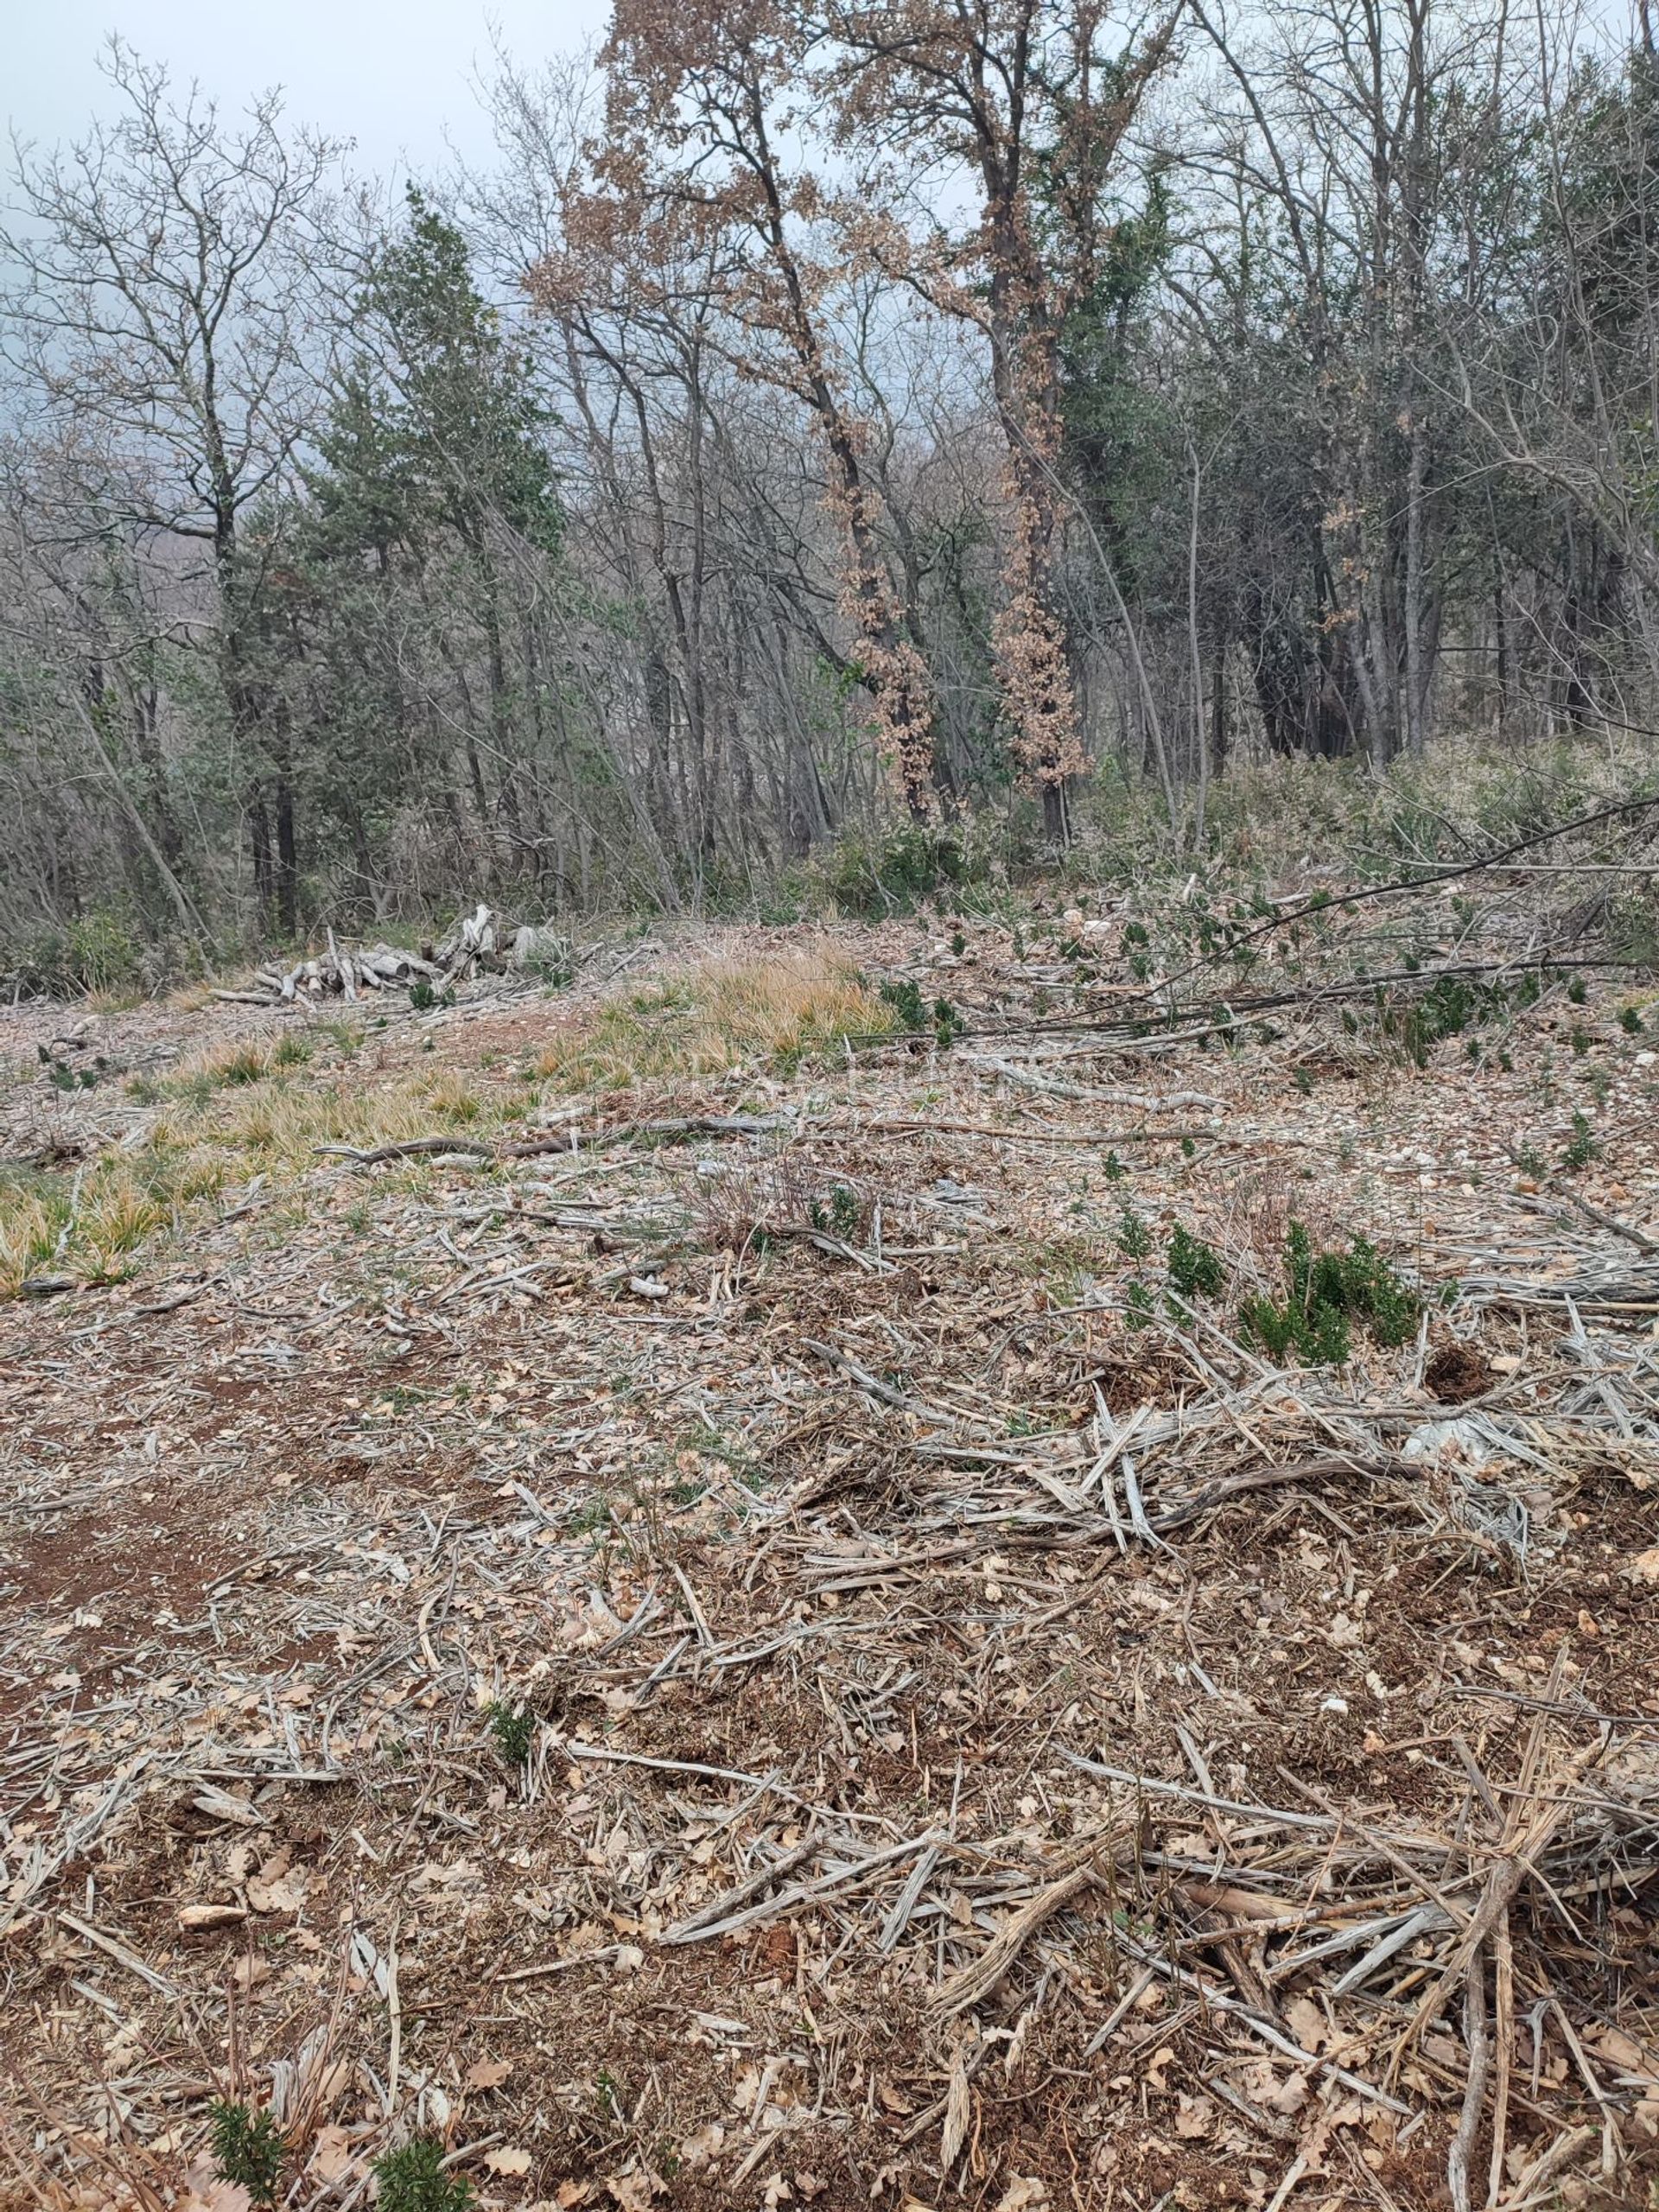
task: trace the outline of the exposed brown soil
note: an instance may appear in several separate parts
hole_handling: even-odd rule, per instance
[[[213,2097],[274,2098],[292,2145],[292,2205],[363,2203],[370,2162],[414,2130],[439,2134],[486,2206],[815,2209],[1440,2206],[1467,2097],[1472,2202],[1642,2206],[1659,2168],[1659,1130],[1651,1056],[1592,998],[1599,1103],[1548,1054],[1562,1010],[1546,996],[1474,1074],[1453,1041],[1425,1069],[1357,1047],[1328,1013],[1281,1015],[1272,1043],[1069,1055],[1017,1036],[948,1052],[888,1047],[578,1103],[580,1128],[744,1109],[797,1118],[781,1133],[615,1142],[512,1164],[325,1161],[277,1198],[234,1186],[111,1287],[0,1306],[1,2141],[29,2177],[0,2202],[219,2206],[200,2156]],[[1373,1242],[1424,1294],[1421,1330],[1390,1348],[1358,1324],[1345,1368],[1274,1367],[1239,1338],[1239,1299],[1274,1289],[1289,1218]],[[989,1014],[1034,988],[999,929],[969,923],[960,957],[918,923],[847,935],[862,964]],[[376,1033],[376,1070],[525,1063],[563,1009],[524,995]],[[112,1016],[103,1050],[188,1053],[250,1027],[245,1007]],[[1177,1224],[1215,1248],[1227,1290],[1170,1308],[1163,1255]],[[1528,1141],[1558,1155],[1573,1108],[1589,1109],[1594,1160],[1541,1185],[1513,1165]],[[57,1110],[20,1085],[7,1098],[17,1153]],[[813,1242],[805,1208],[846,1189],[858,1222]],[[21,1058],[65,1015],[17,1009],[0,1043]],[[317,1056],[306,1081],[358,1081],[365,1062]],[[792,939],[744,932],[734,955],[776,957]],[[1092,1096],[1019,1086],[988,1055]],[[1123,1253],[1127,1204],[1152,1249]]]

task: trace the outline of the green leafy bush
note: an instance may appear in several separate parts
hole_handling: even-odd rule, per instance
[[[921,903],[970,880],[975,872],[964,847],[954,835],[907,823],[877,838],[844,836],[823,863],[823,879],[830,896],[842,912],[864,919],[912,912]]]
[[[1536,1001],[1542,988],[1537,974],[1531,971],[1511,985],[1452,976],[1440,976],[1420,998],[1402,999],[1378,986],[1374,995],[1381,1034],[1396,1040],[1408,1061],[1423,1068],[1435,1044],[1470,1028],[1505,1018]],[[1344,1016],[1344,1026],[1352,1034],[1359,1025]]]
[[[1152,1249],[1150,1234],[1144,1221],[1126,1204],[1121,1214],[1116,1233],[1116,1241],[1120,1250],[1128,1260],[1138,1261],[1146,1257]]]
[[[10,991],[63,998],[81,992],[124,992],[143,984],[146,956],[137,936],[123,915],[99,907],[61,927],[48,926],[22,939],[0,944],[0,982]]]
[[[516,1767],[526,1764],[534,1743],[535,1720],[532,1713],[499,1700],[492,1701],[485,1712],[494,1747],[505,1764]]]
[[[850,1185],[837,1183],[824,1198],[815,1198],[808,1203],[807,1216],[811,1227],[822,1234],[835,1235],[844,1241],[851,1239],[861,1225],[864,1209],[856,1192]]]
[[[1172,1234],[1167,1254],[1167,1268],[1170,1287],[1186,1301],[1198,1296],[1219,1297],[1225,1286],[1225,1269],[1219,1255],[1211,1247],[1180,1225]]]
[[[130,988],[141,981],[143,963],[143,950],[136,935],[124,918],[105,909],[96,909],[73,920],[67,931],[68,963],[71,980],[82,989],[97,992]]]
[[[932,1027],[938,1045],[947,1048],[967,1027],[950,1001],[941,995],[930,1005],[912,978],[882,983],[880,994],[882,1001],[893,1009],[902,1028],[918,1033]]]
[[[1395,1348],[1408,1340],[1419,1320],[1421,1302],[1366,1239],[1354,1238],[1346,1254],[1332,1249],[1316,1252],[1305,1224],[1293,1221],[1287,1232],[1284,1257],[1286,1294],[1281,1300],[1257,1295],[1243,1301],[1239,1316],[1242,1332],[1282,1364],[1293,1353],[1307,1363],[1339,1363],[1351,1355],[1352,1324],[1363,1323],[1378,1344]]]
[[[1562,1166],[1570,1172],[1578,1172],[1588,1165],[1597,1155],[1599,1148],[1595,1140],[1587,1117],[1580,1111],[1574,1111],[1572,1120],[1573,1135],[1562,1152]]]

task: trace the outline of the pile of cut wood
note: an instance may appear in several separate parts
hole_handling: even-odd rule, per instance
[[[270,964],[257,970],[246,989],[215,992],[217,997],[263,1004],[338,996],[354,1002],[366,992],[413,988],[423,982],[435,996],[480,973],[499,973],[526,964],[525,939],[532,950],[549,933],[509,923],[481,901],[471,912],[460,915],[441,940],[416,952],[380,943],[370,948],[342,948],[328,929],[326,951],[308,957],[285,969]]]

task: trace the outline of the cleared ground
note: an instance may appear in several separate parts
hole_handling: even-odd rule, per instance
[[[1109,901],[989,918],[590,948],[569,991],[500,987],[454,1007],[15,1009],[1,1017],[10,1301],[0,1305],[0,1909],[6,2202],[240,2204],[204,2158],[212,2100],[271,2103],[290,2146],[282,2202],[363,2204],[374,2158],[424,2130],[489,2204],[995,2208],[1645,2204],[1659,2164],[1659,1025],[1633,979],[1540,951],[1534,889],[1500,880],[1478,917],[1420,897],[1261,931],[1249,982],[1148,993],[1214,950],[1173,897],[1142,940]],[[1374,1245],[1397,1306],[1354,1293],[1342,1364],[1268,1342],[1293,1222],[1315,1256]],[[1478,976],[1423,1016],[1435,969]]]

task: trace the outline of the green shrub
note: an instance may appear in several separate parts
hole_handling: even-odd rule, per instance
[[[1659,964],[1659,903],[1651,888],[1623,892],[1616,895],[1608,919],[1607,930],[1609,950],[1626,960],[1649,967]]]
[[[1260,1295],[1244,1300],[1240,1310],[1241,1332],[1248,1342],[1254,1341],[1279,1364],[1286,1364],[1293,1353],[1309,1364],[1340,1364],[1350,1357],[1351,1344],[1347,1317],[1334,1306],[1322,1306],[1305,1313],[1288,1300],[1278,1301]]]
[[[1122,1211],[1116,1232],[1118,1248],[1124,1256],[1133,1261],[1143,1260],[1152,1249],[1150,1234],[1144,1222],[1127,1204]]]
[[[246,2104],[219,2101],[211,2108],[210,2143],[216,2171],[221,2180],[244,2187],[256,2207],[274,2206],[287,2158],[287,2147],[270,2111],[253,2112]]]
[[[1599,1149],[1586,1116],[1580,1111],[1574,1111],[1572,1119],[1573,1134],[1562,1154],[1562,1166],[1570,1172],[1578,1172],[1589,1164],[1597,1155]]]
[[[909,1032],[920,1033],[932,1027],[938,1046],[948,1048],[967,1027],[949,999],[940,996],[929,1006],[913,979],[884,982],[880,988],[880,1000],[893,1009],[901,1027]]]
[[[1219,1255],[1204,1241],[1192,1235],[1185,1227],[1178,1226],[1172,1235],[1167,1253],[1167,1268],[1170,1287],[1188,1302],[1197,1296],[1218,1297],[1225,1287],[1225,1270]]]
[[[1408,1000],[1376,988],[1377,1025],[1382,1035],[1397,1039],[1407,1058],[1418,1067],[1426,1067],[1432,1047],[1448,1037],[1503,1018],[1535,1001],[1542,985],[1534,971],[1510,986],[1451,976],[1440,976],[1421,997]],[[1359,1024],[1344,1015],[1343,1026],[1353,1034]],[[1408,958],[1405,965],[1414,968],[1415,961]]]
[[[79,992],[114,992],[131,990],[144,981],[143,949],[126,920],[117,912],[99,907],[62,927],[48,926],[19,941],[0,946],[0,980],[8,988],[32,995],[66,997]]]
[[[486,1709],[486,1717],[496,1751],[505,1764],[514,1768],[528,1764],[534,1740],[535,1724],[532,1713],[499,1700],[493,1701]]]
[[[1367,1239],[1355,1238],[1345,1254],[1332,1249],[1316,1252],[1304,1224],[1290,1224],[1284,1254],[1286,1294],[1281,1300],[1257,1295],[1243,1301],[1239,1316],[1242,1332],[1282,1364],[1292,1352],[1308,1363],[1339,1363],[1351,1355],[1352,1324],[1363,1322],[1378,1344],[1394,1349],[1406,1342],[1417,1326],[1421,1304]]]
[[[86,991],[110,991],[130,988],[141,980],[143,963],[141,945],[125,920],[108,909],[96,909],[71,923],[67,937],[70,980]]]
[[[836,1236],[847,1242],[861,1229],[864,1209],[856,1192],[849,1185],[836,1184],[824,1198],[815,1198],[808,1203],[807,1214],[810,1225],[820,1233]]]
[[[475,2201],[473,2185],[464,2177],[444,2171],[442,2144],[432,2138],[417,2138],[397,2150],[388,2152],[374,2161],[372,2171],[378,2186],[378,2212],[469,2212]]]
[[[952,834],[909,823],[891,830],[879,838],[845,836],[820,865],[825,888],[840,912],[862,919],[912,912],[924,901],[970,880],[976,873],[961,841]]]
[[[880,988],[880,995],[883,1001],[892,1007],[901,1027],[909,1031],[919,1031],[927,1026],[926,1007],[918,986],[912,978],[900,981],[883,982]]]

